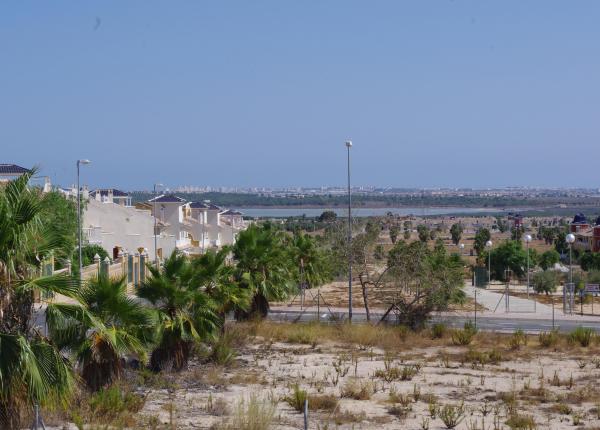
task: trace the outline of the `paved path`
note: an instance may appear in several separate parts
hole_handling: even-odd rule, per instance
[[[496,315],[488,313],[484,315],[477,314],[476,325],[480,330],[510,333],[520,328],[529,333],[535,333],[556,329],[562,332],[569,332],[579,326],[592,328],[600,333],[600,318],[592,319],[584,319],[562,318],[550,319],[541,317],[533,318],[526,314],[520,314],[520,318],[508,317],[504,314]],[[326,309],[317,314],[316,310],[310,309],[301,310],[291,307],[287,309],[271,309],[267,318],[273,321],[288,322],[309,322],[318,320],[324,323],[347,320],[347,312],[333,308],[331,313]],[[458,314],[440,313],[432,316],[432,322],[442,322],[451,327],[462,327],[466,321],[475,322],[475,317],[473,313],[469,315],[464,313]],[[366,318],[364,311],[355,312],[353,314],[353,323],[366,323]],[[374,324],[381,318],[382,314],[379,310],[371,315],[371,320]]]
[[[465,292],[469,298],[474,298],[477,294],[477,303],[485,307],[487,310],[484,314],[495,313],[493,314],[507,313],[507,304],[506,297],[501,293],[471,286],[465,286]],[[534,302],[532,294],[532,299],[521,298],[513,296],[508,296],[508,313],[528,313],[551,318],[552,316],[552,307],[548,305]]]

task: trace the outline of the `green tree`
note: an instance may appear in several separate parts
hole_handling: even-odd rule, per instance
[[[150,362],[150,369],[157,371],[171,368],[177,371],[184,369],[187,365],[191,349],[194,343],[200,341],[214,339],[220,320],[217,314],[217,306],[200,284],[193,281],[195,273],[193,265],[187,257],[174,251],[165,261],[161,269],[148,265],[151,275],[141,285],[138,289],[138,296],[149,301],[153,305],[156,315],[156,341],[157,345],[151,353]]]
[[[429,238],[432,240],[436,240],[437,234],[437,230],[435,229],[431,229],[429,232]]]
[[[247,311],[250,301],[249,290],[240,288],[235,278],[236,272],[235,266],[228,263],[228,256],[231,251],[230,247],[226,246],[217,251],[212,249],[199,256],[191,260],[193,275],[191,282],[194,285],[199,285],[212,300],[215,306],[215,311],[219,317],[221,328],[224,328],[225,316],[229,311]]]
[[[331,261],[323,248],[319,246],[316,239],[306,234],[295,234],[291,241],[289,250],[292,262],[296,268],[295,277],[296,283],[305,282],[307,287],[311,288],[320,286],[331,279],[332,273]]]
[[[404,240],[409,240],[411,236],[411,231],[407,229],[408,230],[404,230],[403,235]]]
[[[490,231],[486,228],[480,228],[477,232],[474,238],[474,243],[473,247],[475,250],[478,256],[481,256],[485,250],[486,243],[491,239]]]
[[[393,245],[394,244],[395,244],[398,238],[399,232],[400,234],[400,228],[396,225],[394,225],[390,227],[389,232],[390,239]]]
[[[129,354],[137,356],[141,362],[145,362],[147,347],[152,343],[154,322],[151,317],[151,313],[134,298],[127,295],[127,283],[125,277],[111,279],[103,274],[86,282],[81,292],[81,305],[52,304],[47,307],[47,320],[51,339],[59,348],[73,354],[82,371],[82,378],[91,390],[96,391],[120,378],[123,372],[122,360]]]
[[[586,271],[593,270],[600,270],[600,253],[586,252],[581,255],[580,260],[580,264],[582,269]]]
[[[417,230],[419,239],[422,242],[427,243],[430,237],[429,228],[425,225],[422,224],[417,226]]]
[[[549,250],[542,253],[539,258],[539,265],[543,270],[547,270],[553,267],[560,260],[560,256],[556,250]]]
[[[380,261],[385,259],[385,251],[383,247],[383,245],[379,244],[375,246],[374,251],[374,257],[375,259]]]
[[[532,280],[533,288],[537,293],[544,293],[547,295],[556,291],[556,287],[558,283],[558,278],[556,272],[551,270],[543,270],[545,271],[535,273]]]
[[[500,217],[496,217],[496,222],[497,228],[501,234],[502,233],[507,232],[509,227],[507,222]]]
[[[510,269],[515,276],[521,277],[525,274],[524,269],[527,265],[527,254],[520,241],[507,240],[491,251],[491,266],[492,278],[506,281],[505,270]]]
[[[68,259],[73,261],[73,251],[75,250],[77,242],[77,212],[75,200],[65,198],[61,193],[55,191],[44,194],[41,204],[41,209],[45,215],[45,222],[53,226],[54,231],[62,238],[63,243],[60,248],[54,249],[54,254],[55,260],[58,266],[62,265],[62,261]]]
[[[567,233],[562,229],[557,228],[556,233],[554,237],[554,243],[555,249],[559,254],[563,255],[568,253],[569,249],[568,243],[566,241],[566,237]]]
[[[77,299],[77,280],[64,276],[36,276],[41,270],[41,262],[53,255],[69,249],[69,238],[64,236],[74,233],[58,229],[48,222],[47,203],[45,199],[50,197],[27,185],[37,170],[33,170],[0,187],[0,427],[8,429],[21,429],[20,417],[23,409],[29,409],[36,403],[43,405],[66,401],[74,386],[74,379],[71,365],[51,342],[41,334],[33,319],[33,295],[35,290],[45,293],[56,293]]]
[[[521,240],[524,233],[524,229],[521,225],[520,227],[513,228],[511,231],[511,239],[514,241],[519,241]]]
[[[453,243],[453,244],[458,245],[461,239],[463,231],[463,227],[460,223],[456,223],[452,225],[450,229],[451,239]]]
[[[233,252],[234,257],[237,263],[237,279],[241,287],[251,290],[252,301],[249,313],[239,312],[237,318],[246,318],[251,315],[266,316],[269,308],[269,301],[285,299],[294,288],[294,275],[295,265],[289,257],[282,235],[274,229],[270,223],[259,225],[253,224],[245,230],[239,233]]]
[[[318,218],[319,222],[324,222],[328,223],[336,221],[337,217],[337,214],[333,211],[328,210],[330,211],[325,211],[321,213],[321,214]]]
[[[450,304],[464,302],[465,295],[462,289],[463,285],[463,263],[459,255],[453,254],[449,255],[444,246],[439,244],[431,251],[424,242],[412,242],[408,244],[403,241],[399,241],[388,254],[388,273],[391,284],[395,286],[401,294],[397,295],[394,305],[399,312],[400,322],[413,327],[421,327],[433,311],[446,311]],[[391,307],[382,319],[393,309]]]
[[[99,256],[102,262],[106,257],[110,257],[106,250],[101,246],[97,244],[88,244],[83,246],[82,247],[82,259],[83,263],[82,265],[84,268],[94,263],[94,259],[95,255]],[[78,252],[74,252],[73,255],[73,265],[72,265],[74,273],[77,274],[79,270],[79,257]]]

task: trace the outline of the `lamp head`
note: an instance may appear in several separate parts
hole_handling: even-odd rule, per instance
[[[80,164],[89,164],[92,162],[88,159],[81,159],[77,161],[79,165]]]
[[[347,148],[351,148],[352,146],[352,142],[351,140],[347,140],[345,143],[345,144]]]
[[[532,240],[532,236],[529,234],[528,234],[524,236],[524,239],[526,243],[530,243]]]
[[[575,236],[571,233],[569,233],[566,237],[566,242],[570,244],[574,243],[575,241]]]
[[[492,247],[493,244],[491,240],[488,240],[485,245],[485,246],[489,248]]]
[[[465,245],[461,243],[459,246],[459,247],[461,250],[464,249]]]

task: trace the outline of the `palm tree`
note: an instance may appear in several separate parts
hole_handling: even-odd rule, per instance
[[[62,250],[67,242],[44,218],[44,197],[39,191],[28,186],[29,179],[37,172],[35,168],[17,179],[9,182],[0,190],[0,427],[10,429],[19,428],[23,411],[35,404],[43,404],[55,401],[65,401],[75,385],[70,362],[62,356],[56,347],[43,336],[33,320],[33,291],[52,292],[77,298],[77,281],[65,276],[49,276],[39,277],[42,261],[50,256],[52,252]]]
[[[138,288],[138,296],[149,301],[156,309],[156,336],[157,347],[151,352],[150,368],[155,371],[171,368],[178,371],[186,367],[193,342],[211,339],[214,335],[220,322],[217,313],[217,307],[212,299],[198,282],[194,282],[194,268],[187,257],[174,251],[165,261],[162,268],[148,267],[152,275]]]
[[[204,254],[192,260],[192,264],[194,272],[192,282],[202,287],[205,293],[211,297],[216,306],[215,310],[221,320],[222,329],[224,327],[225,314],[233,310],[240,310],[245,311],[248,309],[250,298],[248,289],[239,288],[239,286],[235,279],[236,268],[228,262],[227,257],[231,251],[230,247],[225,246],[218,251],[210,250]]]
[[[235,258],[237,262],[237,279],[241,287],[249,289],[252,295],[252,301],[249,313],[237,311],[237,318],[246,318],[253,315],[267,316],[270,300],[284,300],[293,288],[293,269],[292,262],[286,250],[281,232],[276,231],[271,224],[265,224],[261,226],[253,225],[239,233],[233,252]]]
[[[311,288],[319,286],[328,281],[331,277],[331,266],[326,255],[320,247],[314,238],[306,234],[298,233],[292,238],[291,243],[290,253],[294,263],[298,269],[297,276],[297,281],[306,283],[307,288]]]
[[[83,378],[91,390],[96,391],[118,379],[122,373],[122,359],[129,354],[135,355],[145,361],[146,348],[152,341],[152,321],[150,312],[146,309],[134,298],[128,296],[126,291],[127,285],[125,277],[111,279],[106,274],[101,274],[85,285],[81,292],[81,305],[48,305],[47,318],[51,338],[57,346],[72,353],[80,367]]]

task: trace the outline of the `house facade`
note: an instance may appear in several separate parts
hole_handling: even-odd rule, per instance
[[[154,260],[155,234],[156,232],[156,251],[159,258],[169,255],[177,246],[176,237],[159,226],[155,232],[154,227],[155,221],[150,211],[142,210],[127,204],[131,201],[127,193],[117,190],[93,190],[87,199],[82,220],[82,231],[84,239],[87,243],[101,245],[113,259],[117,259],[120,253],[139,254],[146,252],[150,260]]]
[[[149,200],[145,204],[160,221],[166,231],[177,238],[177,248],[187,253],[194,254],[199,254],[210,248],[218,248],[225,245],[230,245],[234,243],[238,233],[247,227],[240,212],[227,211],[209,202],[188,202],[182,198],[169,193]]]
[[[7,182],[15,179],[19,177],[25,173],[29,172],[29,169],[13,164],[0,164],[0,183]]]
[[[575,215],[575,216],[569,227],[570,232],[575,235],[575,240],[573,247],[582,251],[600,252],[600,217],[598,217],[592,225],[590,223],[582,213]]]

